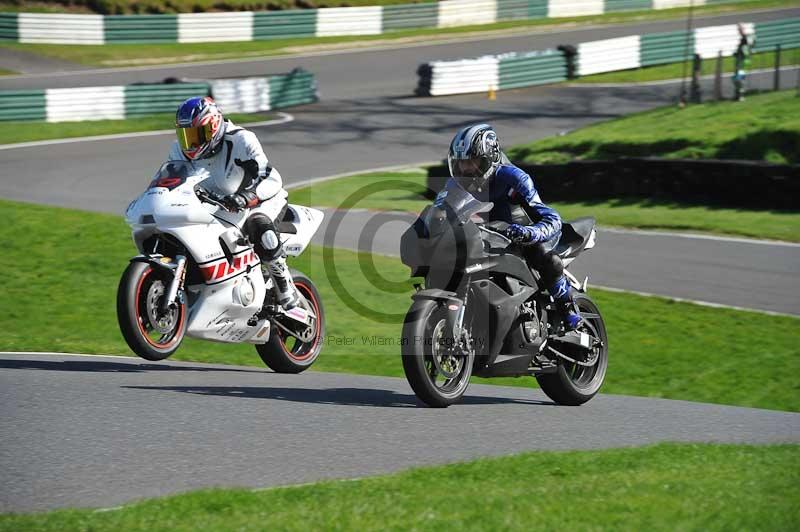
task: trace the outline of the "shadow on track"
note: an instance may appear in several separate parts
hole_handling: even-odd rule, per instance
[[[139,359],[131,358],[131,362],[86,361],[84,360],[50,361],[28,360],[0,359],[0,369],[29,369],[53,371],[100,372],[136,373],[154,371],[188,371],[211,372],[241,372],[270,374],[269,370],[252,370],[214,367],[210,368],[191,366],[175,366],[164,364],[136,363]]]
[[[265,399],[307,403],[352,406],[364,406],[398,408],[416,408],[422,405],[414,395],[398,393],[390,390],[354,388],[340,388],[318,389],[271,387],[236,387],[214,386],[122,386],[128,389],[173,391],[192,394],[242,398]],[[499,397],[465,396],[459,405],[514,404],[554,406],[554,403],[535,400],[522,400]]]

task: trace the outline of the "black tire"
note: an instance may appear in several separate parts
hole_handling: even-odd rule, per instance
[[[596,305],[587,295],[581,293],[575,295],[575,302],[584,318],[584,324],[580,327],[585,327],[587,332],[597,336],[602,342],[602,346],[598,347],[597,362],[594,366],[586,367],[571,363],[565,360],[560,360],[556,373],[537,375],[536,378],[541,388],[548,397],[560,405],[578,406],[588,401],[598,393],[604,381],[608,363],[608,339],[604,322]]]
[[[160,332],[153,323],[147,309],[147,297],[158,298],[159,291],[164,291],[169,282],[169,277],[159,270],[155,270],[151,265],[143,262],[131,262],[123,274],[118,287],[117,298],[117,315],[119,326],[123,336],[131,350],[141,358],[151,361],[164,360],[173,354],[179,347],[184,337],[186,329],[186,305],[181,303],[170,315],[168,322],[172,326],[165,332]]]
[[[287,334],[273,323],[271,328],[270,337],[267,343],[256,345],[256,349],[263,362],[275,372],[295,374],[306,370],[314,363],[322,350],[325,331],[325,316],[321,298],[318,291],[310,278],[300,272],[293,270],[291,272],[296,287],[309,303],[318,318],[316,325],[316,333],[313,341],[305,343]]]
[[[418,300],[413,303],[408,312],[404,321],[401,351],[403,367],[407,380],[418,398],[430,407],[444,408],[459,401],[467,389],[474,359],[473,353],[460,358],[457,374],[448,385],[448,379],[439,387],[435,381],[439,375],[431,375],[436,370],[434,363],[434,339],[447,311],[445,307],[432,300]]]

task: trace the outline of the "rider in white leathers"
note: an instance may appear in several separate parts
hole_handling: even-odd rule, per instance
[[[250,213],[243,227],[245,233],[254,244],[255,250],[268,269],[275,283],[279,304],[288,310],[297,304],[298,298],[286,261],[277,229],[274,222],[282,211],[287,193],[283,189],[280,173],[270,166],[262,147],[255,134],[225,120],[219,108],[210,97],[194,97],[183,102],[176,113],[176,130],[178,138],[172,145],[167,160],[190,160],[196,166],[208,170],[210,177],[206,182],[211,191],[222,197],[224,203],[229,210],[236,212],[249,208]]]

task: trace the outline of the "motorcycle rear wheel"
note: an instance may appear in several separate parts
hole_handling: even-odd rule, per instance
[[[547,396],[559,405],[578,406],[588,401],[598,393],[604,381],[608,363],[608,338],[604,322],[597,306],[587,295],[580,293],[575,295],[575,302],[583,316],[584,324],[578,328],[598,338],[603,344],[597,348],[597,362],[592,366],[582,366],[560,359],[556,373],[536,375],[536,378],[541,388]]]
[[[309,309],[317,316],[314,339],[309,342],[304,342],[288,334],[273,323],[271,328],[270,337],[267,343],[256,345],[256,349],[261,359],[269,368],[278,373],[285,373],[296,374],[306,370],[316,361],[322,349],[323,345],[325,326],[325,317],[320,294],[310,278],[300,272],[293,270],[291,272],[296,288],[308,303]]]
[[[131,262],[123,274],[118,287],[117,298],[117,318],[122,335],[133,352],[142,358],[151,361],[164,360],[173,354],[181,344],[186,331],[186,304],[181,304],[166,313],[161,313],[159,309],[170,281],[168,275],[144,262]]]
[[[472,372],[474,354],[458,355],[450,355],[442,346],[442,335],[447,309],[433,300],[418,300],[413,303],[406,316],[404,324],[401,350],[404,372],[409,383],[418,398],[430,407],[443,408],[460,401],[467,388]]]

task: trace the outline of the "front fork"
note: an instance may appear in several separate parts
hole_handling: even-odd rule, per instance
[[[187,258],[182,255],[177,255],[174,261],[168,257],[160,255],[140,255],[131,259],[132,262],[142,262],[150,264],[155,269],[159,269],[168,271],[171,277],[165,296],[161,304],[161,311],[166,312],[175,307],[178,303],[178,296],[182,292],[185,278]]]
[[[460,338],[462,334],[464,317],[468,298],[469,276],[464,276],[456,291],[456,297],[447,301],[447,307],[448,311],[446,319],[446,330],[451,332],[454,341]]]
[[[176,299],[180,290],[182,290],[185,278],[186,266],[186,257],[182,255],[177,255],[176,258],[174,273],[168,289],[167,294],[162,303],[162,311],[165,313],[176,306]]]

